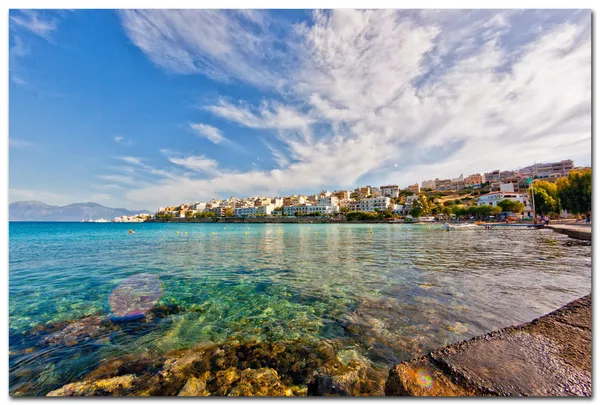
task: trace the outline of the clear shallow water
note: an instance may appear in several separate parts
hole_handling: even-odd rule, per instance
[[[194,346],[198,343],[253,340],[270,341],[343,339],[348,348],[377,364],[386,365],[419,355],[435,348],[506,326],[531,320],[591,291],[591,243],[572,240],[549,230],[509,230],[442,232],[439,225],[357,224],[181,224],[10,223],[10,390],[40,395],[89,373],[104,359],[129,353],[161,352]],[[169,305],[178,309],[142,328],[124,327],[117,332],[103,329],[89,339],[72,343],[54,330],[53,344],[40,344],[39,328],[83,324],[94,316],[111,316],[109,297],[128,277],[143,274],[159,278],[162,292],[156,305]]]

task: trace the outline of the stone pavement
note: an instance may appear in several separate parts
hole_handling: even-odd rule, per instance
[[[398,364],[390,370],[385,389],[386,395],[405,396],[591,396],[591,348],[592,302],[590,294],[553,312],[522,325],[509,327],[437,350],[425,356]]]
[[[592,240],[592,229],[591,225],[577,224],[568,225],[558,224],[553,224],[551,223],[547,226],[556,232],[560,233],[565,234],[572,238],[584,240]]]

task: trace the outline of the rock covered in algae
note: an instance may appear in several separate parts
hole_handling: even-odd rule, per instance
[[[47,396],[84,396],[127,395],[132,386],[132,384],[135,379],[135,375],[125,375],[96,381],[87,381],[68,384],[47,394]]]
[[[382,395],[387,371],[375,367],[364,358],[354,359],[345,364],[336,357],[337,342],[308,343],[298,342],[280,342],[276,343],[256,342],[243,343],[232,342],[219,345],[207,345],[176,351],[153,357],[147,354],[137,357],[130,355],[108,360],[80,382],[68,384],[48,394],[53,396],[70,395],[95,396],[100,395],[164,396],[168,395],[191,396],[288,396],[311,395]]]

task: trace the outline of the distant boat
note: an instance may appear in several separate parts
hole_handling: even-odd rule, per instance
[[[480,229],[482,228],[478,225],[469,223],[467,224],[452,224],[446,223],[442,225],[442,229],[447,231],[466,230],[471,230]]]
[[[420,217],[418,218],[419,222],[435,222],[435,217],[431,216],[423,216],[425,217]]]

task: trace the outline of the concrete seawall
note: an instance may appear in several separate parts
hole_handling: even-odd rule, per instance
[[[548,227],[552,229],[553,231],[564,234],[570,237],[575,239],[586,240],[592,240],[592,229],[590,225],[574,225],[550,224]]]
[[[397,396],[592,396],[591,368],[592,364],[591,349],[592,302],[591,295],[587,295],[531,322],[502,329],[434,351],[427,355],[395,366],[390,370],[385,389],[386,395]]]

